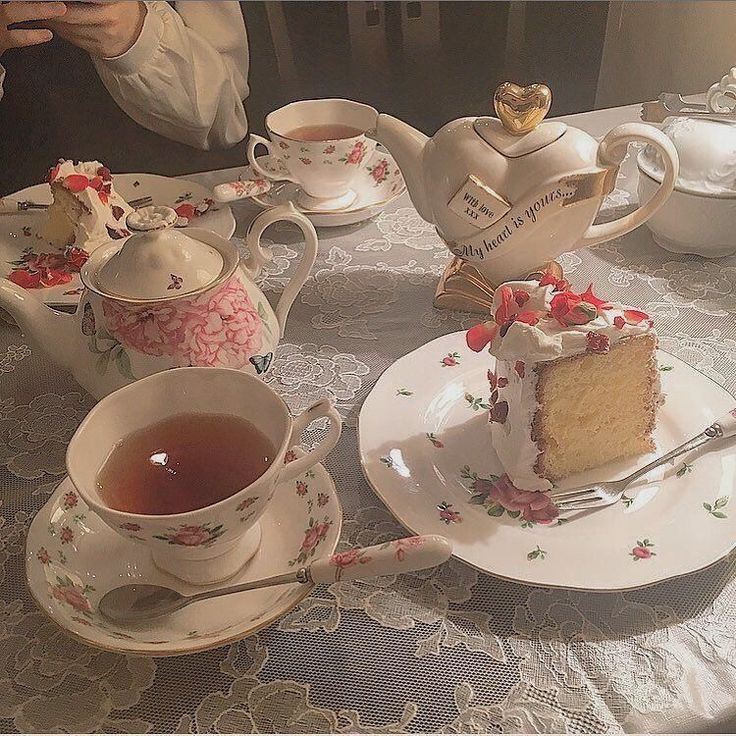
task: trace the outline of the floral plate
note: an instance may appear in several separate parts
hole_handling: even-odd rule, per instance
[[[303,209],[295,202],[300,186],[291,182],[279,182],[267,193],[253,197],[254,201],[262,207],[267,208],[292,202],[309,218],[316,227],[344,226],[358,223],[377,215],[391,202],[406,190],[404,179],[393,157],[386,151],[380,148],[363,164],[361,173],[354,186],[357,196],[353,203],[345,209],[326,212],[317,212]],[[258,160],[267,170],[279,171],[278,166],[271,156],[264,156]],[[256,176],[248,166],[241,178]]]
[[[615,590],[640,587],[707,567],[729,553],[736,544],[736,445],[727,440],[706,453],[684,456],[684,461],[655,471],[628,490],[622,503],[593,512],[578,512],[548,525],[535,522],[531,513],[509,512],[483,491],[490,486],[477,480],[494,478],[503,472],[491,445],[488,425],[489,389],[486,374],[495,364],[487,352],[476,354],[466,347],[463,331],[434,340],[404,357],[385,371],[362,406],[359,423],[360,452],[364,473],[378,495],[402,524],[417,534],[442,533],[453,542],[455,556],[484,572],[532,585],[593,590]],[[733,398],[722,388],[679,359],[661,351],[657,354],[666,401],[660,412],[655,437],[660,455],[696,434],[735,406]],[[612,463],[566,480],[561,488],[623,477],[654,456]]]
[[[194,604],[168,617],[153,619],[145,624],[122,626],[109,623],[96,610],[97,603],[106,591],[119,585],[142,582],[164,585],[188,594],[200,590],[156,569],[147,550],[142,545],[122,538],[106,526],[84,503],[67,477],[32,521],[26,544],[26,572],[29,588],[38,606],[58,625],[86,644],[112,651],[163,656],[171,656],[209,649],[249,636],[284,615],[308,595],[313,585],[292,584],[250,591]],[[333,482],[324,467],[318,464],[297,480],[279,485],[261,520],[262,542],[255,556],[241,572],[218,587],[279,574],[334,552],[340,535],[342,512]],[[202,541],[201,530],[190,529],[184,539],[170,543],[190,544]]]
[[[55,257],[54,267],[66,281],[55,286],[41,287],[30,290],[45,303],[56,306],[77,304],[82,288],[78,270],[82,264],[67,256],[63,248],[56,253],[49,253],[52,249],[37,235],[47,218],[45,210],[29,210],[15,215],[3,215],[0,219],[0,276],[7,277],[16,269],[25,267],[25,263],[48,262],[50,256]],[[210,230],[228,239],[235,232],[235,221],[229,206],[213,203],[212,192],[200,184],[184,180],[150,174],[114,174],[114,185],[119,194],[127,201],[147,196],[153,197],[153,204],[167,205],[176,208],[184,222],[191,221],[193,225]],[[18,201],[30,201],[41,204],[51,203],[51,193],[48,184],[40,184],[3,197],[6,206]]]

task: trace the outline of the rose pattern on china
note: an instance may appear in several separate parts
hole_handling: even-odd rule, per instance
[[[365,142],[361,140],[357,140],[353,145],[352,149],[337,160],[348,165],[356,165],[361,163],[365,157],[367,152],[367,147]]]
[[[334,578],[336,582],[340,581],[344,570],[354,566],[371,562],[371,557],[365,554],[365,551],[357,548],[348,550],[344,552],[335,553],[330,557],[329,564],[336,568]]]
[[[411,537],[398,539],[393,542],[396,551],[395,554],[396,558],[399,562],[403,562],[411,553],[411,550],[423,548],[424,543],[424,539],[420,536]]]
[[[213,525],[210,523],[198,525],[181,525],[179,528],[171,527],[167,533],[159,535],[153,535],[153,538],[169,543],[167,544],[189,547],[208,547],[216,541],[225,531],[224,524]]]
[[[656,555],[652,548],[655,546],[649,539],[645,538],[642,540],[638,541],[629,554],[633,559],[635,561],[652,558],[651,557]]]
[[[95,591],[94,587],[88,584],[81,586],[74,583],[68,575],[64,575],[64,577],[57,576],[55,585],[50,586],[51,596],[56,600],[68,605],[76,611],[87,617],[91,616],[92,612],[92,607],[87,597],[87,593]]]
[[[290,560],[288,564],[292,567],[297,564],[302,564],[314,556],[319,544],[325,539],[330,528],[334,522],[328,516],[324,516],[321,522],[310,517],[308,528],[304,532],[304,538],[297,555],[294,559]]]
[[[178,299],[159,304],[130,305],[103,298],[103,311],[109,332],[125,347],[148,355],[173,357],[180,366],[212,366],[238,368],[248,367],[249,358],[260,350],[263,339],[263,323],[239,278],[233,277],[218,289],[189,298]]]
[[[367,170],[374,181],[374,187],[375,187],[384,182],[387,178],[389,174],[389,168],[387,159],[383,158],[373,166],[368,166]]]

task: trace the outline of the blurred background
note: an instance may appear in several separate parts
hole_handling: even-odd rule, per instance
[[[695,0],[688,2],[613,1],[609,2],[367,2],[282,2],[274,0],[242,3],[250,44],[250,95],[245,103],[251,130],[262,134],[264,114],[288,101],[337,95],[363,101],[404,119],[429,134],[456,116],[490,114],[492,91],[501,81],[546,82],[553,90],[552,116],[649,100],[662,91],[701,92],[736,63],[731,47],[736,36],[736,3]],[[57,39],[40,47],[7,52],[1,59],[7,70],[4,98],[0,102],[0,195],[40,181],[57,158],[101,159],[113,170],[177,174],[244,164],[244,143],[225,151],[199,151],[151,133],[118,112],[85,53]]]

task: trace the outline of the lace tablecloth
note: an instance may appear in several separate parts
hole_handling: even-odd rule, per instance
[[[0,322],[0,574],[0,731],[449,732],[721,731],[736,726],[736,559],[726,560],[701,573],[636,592],[596,594],[530,588],[486,576],[454,560],[436,570],[393,578],[321,586],[283,619],[249,639],[207,652],[168,660],[118,655],[89,649],[67,637],[34,608],[24,582],[24,540],[31,518],[63,476],[65,445],[92,403],[67,374],[59,370],[13,327]],[[368,544],[403,532],[363,480],[357,455],[356,426],[360,405],[382,371],[399,357],[434,338],[473,324],[476,318],[432,309],[432,292],[449,255],[431,227],[422,221],[404,195],[373,221],[356,226],[322,230],[318,264],[295,305],[271,372],[271,383],[297,412],[322,396],[332,396],[347,422],[343,437],[328,461],[345,509],[344,543]],[[560,259],[575,288],[597,281],[601,293],[641,307],[655,317],[663,346],[733,392],[736,387],[736,258],[706,261],[658,250],[643,227],[627,237]],[[279,291],[300,248],[294,231],[287,225],[269,231],[276,257],[262,283],[271,297]],[[631,108],[579,115],[576,122],[597,135],[635,114]],[[635,183],[630,158],[607,207],[629,207]],[[239,236],[255,211],[249,204],[235,205]],[[188,177],[209,185],[229,179],[230,171]]]

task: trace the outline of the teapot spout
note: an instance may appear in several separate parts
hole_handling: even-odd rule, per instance
[[[377,119],[375,131],[372,135],[377,141],[385,145],[397,162],[404,178],[413,204],[422,218],[430,223],[434,223],[434,218],[425,187],[423,171],[423,154],[425,145],[429,139],[425,134],[398,119],[386,114],[380,114]]]
[[[75,315],[56,311],[44,305],[41,300],[4,278],[0,278],[0,307],[6,310],[15,320],[22,332],[30,337],[31,341],[40,347],[55,361],[67,370],[72,371],[75,363],[75,357],[79,355],[77,342],[76,319]]]

